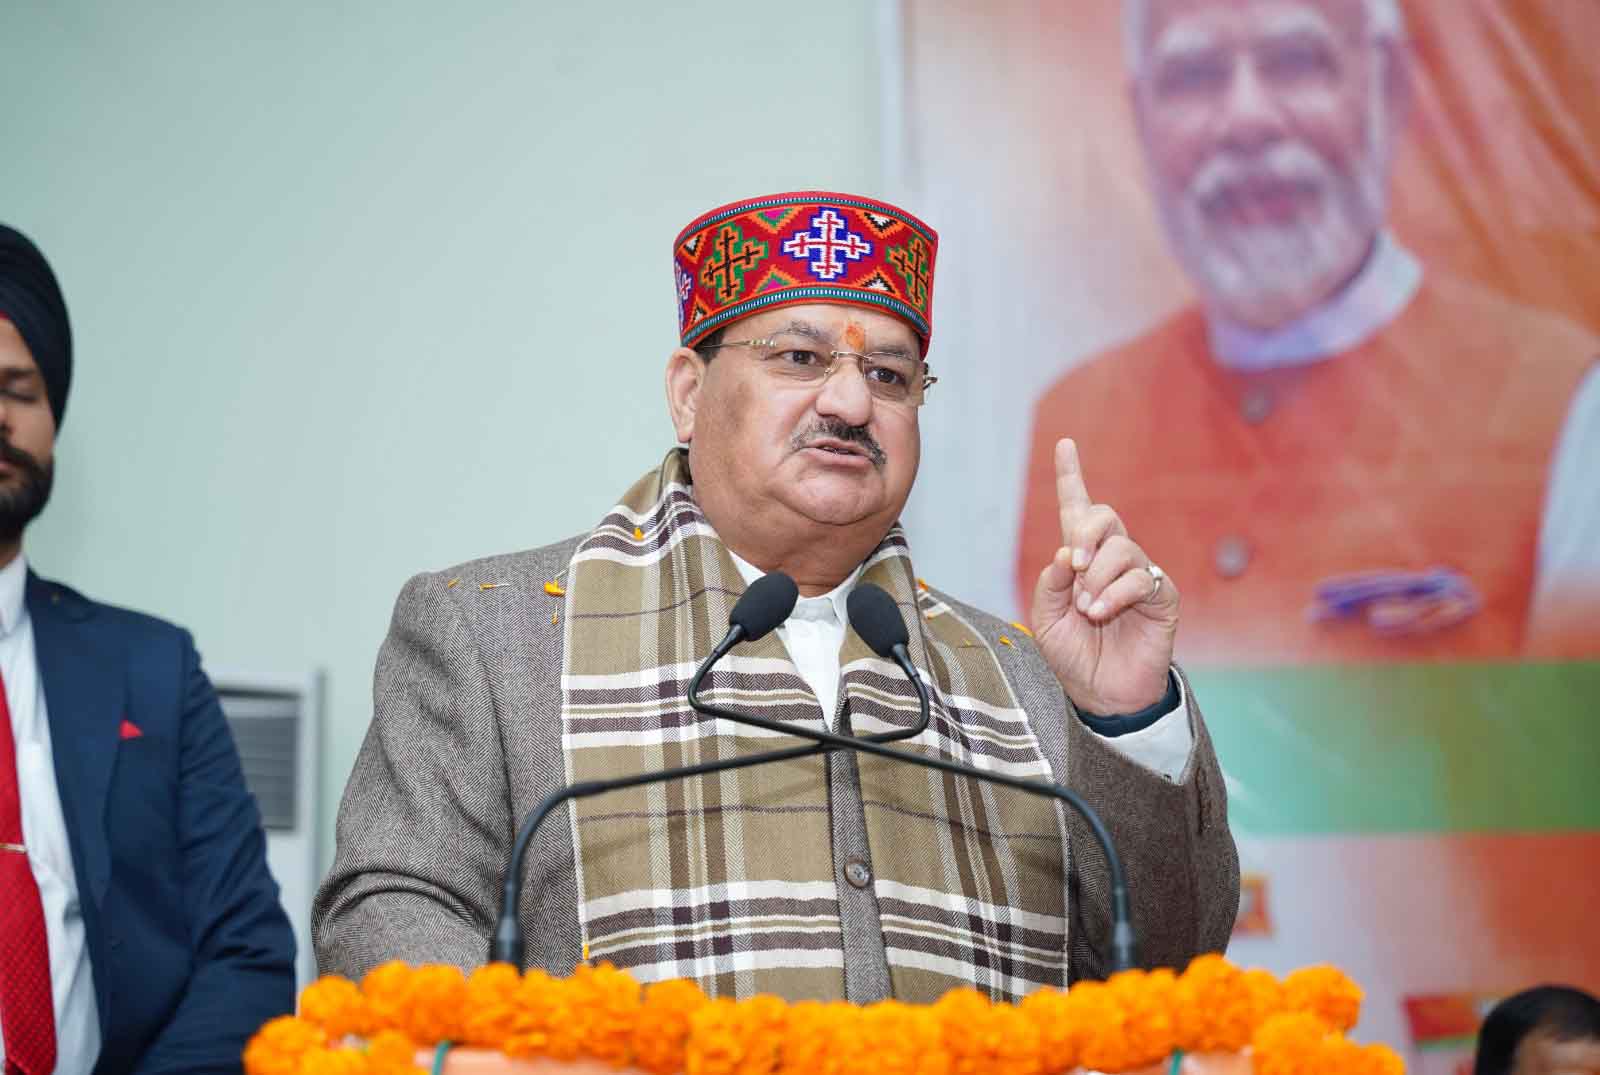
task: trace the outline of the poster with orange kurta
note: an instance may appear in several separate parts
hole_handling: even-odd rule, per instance
[[[897,0],[885,9],[886,192],[940,229],[939,319],[930,361],[941,384],[921,413],[925,450],[908,521],[923,576],[986,607],[1025,617],[1038,573],[1060,544],[1052,450],[1063,436],[1077,441],[1090,494],[1112,508],[1183,594],[1179,648],[1229,778],[1231,815],[1250,882],[1233,950],[1272,966],[1338,961],[1372,986],[1371,1037],[1407,1041],[1406,997],[1503,994],[1536,982],[1565,980],[1600,991],[1600,933],[1585,926],[1600,855],[1600,521],[1600,51],[1600,5],[1569,0],[1103,0],[969,4]]]

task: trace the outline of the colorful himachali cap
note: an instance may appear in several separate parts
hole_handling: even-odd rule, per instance
[[[680,232],[674,245],[674,269],[682,344],[690,348],[720,327],[757,312],[795,304],[825,302],[851,304],[896,314],[913,326],[925,357],[931,337],[931,304],[937,233],[905,210],[872,199],[812,190],[748,199],[707,212]]]

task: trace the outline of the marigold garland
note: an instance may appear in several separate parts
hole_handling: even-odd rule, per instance
[[[1281,980],[1264,970],[1241,970],[1217,954],[1196,958],[1180,976],[1167,969],[1118,973],[1106,982],[1084,981],[1065,991],[1042,988],[1016,1004],[996,1003],[975,989],[954,989],[932,1005],[795,1002],[763,995],[740,1001],[708,998],[693,981],[666,981],[645,986],[609,964],[581,965],[566,979],[495,963],[465,975],[455,967],[386,963],[367,974],[359,986],[334,976],[320,979],[303,990],[298,1014],[264,1024],[243,1054],[247,1075],[410,1075],[418,1051],[447,1041],[517,1057],[586,1058],[661,1075],[839,1075],[868,1066],[884,1075],[1055,1075],[1078,1067],[1128,1073],[1162,1062],[1174,1053],[1237,1053],[1249,1048],[1255,1075],[1403,1075],[1404,1064],[1392,1048],[1354,1044],[1345,1037],[1359,1016],[1363,991],[1344,974],[1329,966],[1303,968]]]

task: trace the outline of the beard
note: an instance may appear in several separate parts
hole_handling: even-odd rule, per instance
[[[48,502],[53,484],[54,461],[42,463],[31,454],[11,444],[8,440],[0,438],[0,460],[12,465],[18,473],[16,486],[12,488],[0,488],[0,543],[10,544],[19,540],[26,526],[43,511]]]
[[[1304,142],[1288,141],[1275,144],[1265,153],[1246,156],[1224,150],[1207,159],[1183,191],[1163,191],[1162,212],[1180,259],[1209,304],[1233,319],[1258,328],[1276,328],[1300,316],[1332,295],[1356,271],[1369,249],[1386,210],[1380,155],[1371,150],[1351,173],[1342,172]],[[1258,199],[1288,201],[1289,213],[1255,212]]]

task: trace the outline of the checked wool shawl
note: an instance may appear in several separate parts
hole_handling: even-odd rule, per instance
[[[712,995],[842,999],[844,958],[825,758],[821,755],[578,799],[572,813],[583,937],[590,959],[609,961],[644,980],[695,979]],[[686,452],[675,448],[659,469],[642,477],[577,547],[566,581],[562,732],[567,781],[602,779],[796,745],[792,738],[695,713],[684,698],[697,665],[727,631],[728,612],[746,587],[728,552],[692,498]],[[955,986],[975,986],[997,997],[1018,998],[1042,984],[1065,985],[1067,973],[1065,818],[1053,801],[929,769],[857,754],[873,876],[893,991],[903,1001],[930,1002]],[[878,583],[895,599],[910,628],[910,656],[932,688],[931,728],[897,747],[1017,776],[1053,778],[1037,741],[987,642],[948,606],[917,586],[903,532],[896,525],[866,562],[861,581]],[[776,633],[735,648],[710,675],[707,699],[721,706],[821,729],[824,715]],[[918,698],[898,667],[875,656],[852,630],[841,649],[839,728],[860,735],[907,727],[918,718]]]

